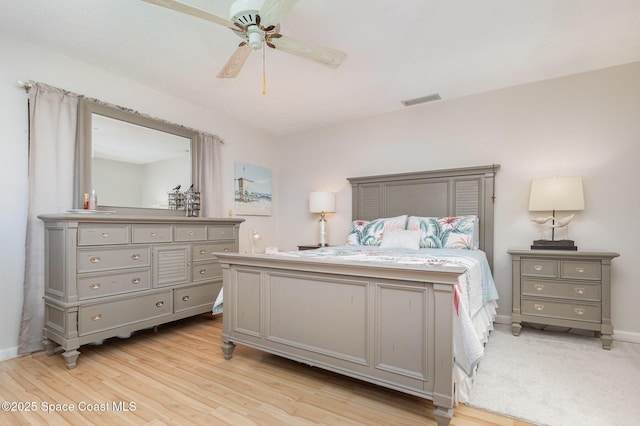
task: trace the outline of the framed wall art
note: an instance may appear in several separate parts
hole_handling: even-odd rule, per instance
[[[239,162],[235,162],[235,169],[234,189],[235,197],[235,210],[237,215],[255,215],[270,216],[272,203],[272,174],[270,169],[262,167]]]

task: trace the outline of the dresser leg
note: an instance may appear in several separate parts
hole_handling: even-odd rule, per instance
[[[602,334],[601,336],[601,340],[603,349],[611,350],[612,342],[613,341],[612,336],[608,334]]]
[[[77,360],[80,354],[79,350],[74,349],[72,350],[63,352],[62,355],[65,359],[65,362],[67,369],[71,369],[75,368],[77,364]]]
[[[43,343],[45,347],[45,353],[49,356],[54,356],[57,351],[58,347],[57,343],[52,341],[48,339],[44,339]]]
[[[515,336],[519,336],[520,333],[522,328],[521,324],[513,322],[512,325],[512,334]]]

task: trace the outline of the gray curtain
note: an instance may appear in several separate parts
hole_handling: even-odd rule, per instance
[[[198,187],[201,193],[201,217],[223,217],[222,201],[223,199],[222,192],[222,171],[221,150],[222,140],[217,136],[200,132],[199,137],[200,140],[198,156],[200,169]]]
[[[73,207],[73,197],[76,143],[76,130],[78,95],[40,83],[31,82],[32,86],[29,93],[29,188],[25,250],[25,274],[23,304],[18,347],[18,354],[24,354],[43,349],[42,334],[44,323],[44,225],[38,218],[38,214],[63,212]]]

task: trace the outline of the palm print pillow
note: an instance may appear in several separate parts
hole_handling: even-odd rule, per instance
[[[407,225],[407,230],[422,230],[422,237],[420,243],[420,248],[441,248],[464,249],[478,249],[477,240],[478,220],[477,216],[468,216],[438,217],[419,217],[413,216],[409,217]]]

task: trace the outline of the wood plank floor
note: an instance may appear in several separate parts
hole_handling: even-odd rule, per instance
[[[9,408],[23,411],[6,411],[5,404],[0,415],[0,424],[25,425],[55,425],[60,424],[83,425],[263,425],[435,425],[431,402],[308,366],[242,346],[237,346],[232,361],[224,360],[220,347],[222,316],[203,315],[159,327],[157,334],[150,330],[138,332],[128,339],[110,339],[100,346],[82,346],[76,369],[67,370],[60,354],[50,357],[42,352],[0,363],[0,401],[14,402]],[[526,423],[461,405],[454,411],[453,426],[487,425],[522,426]]]

